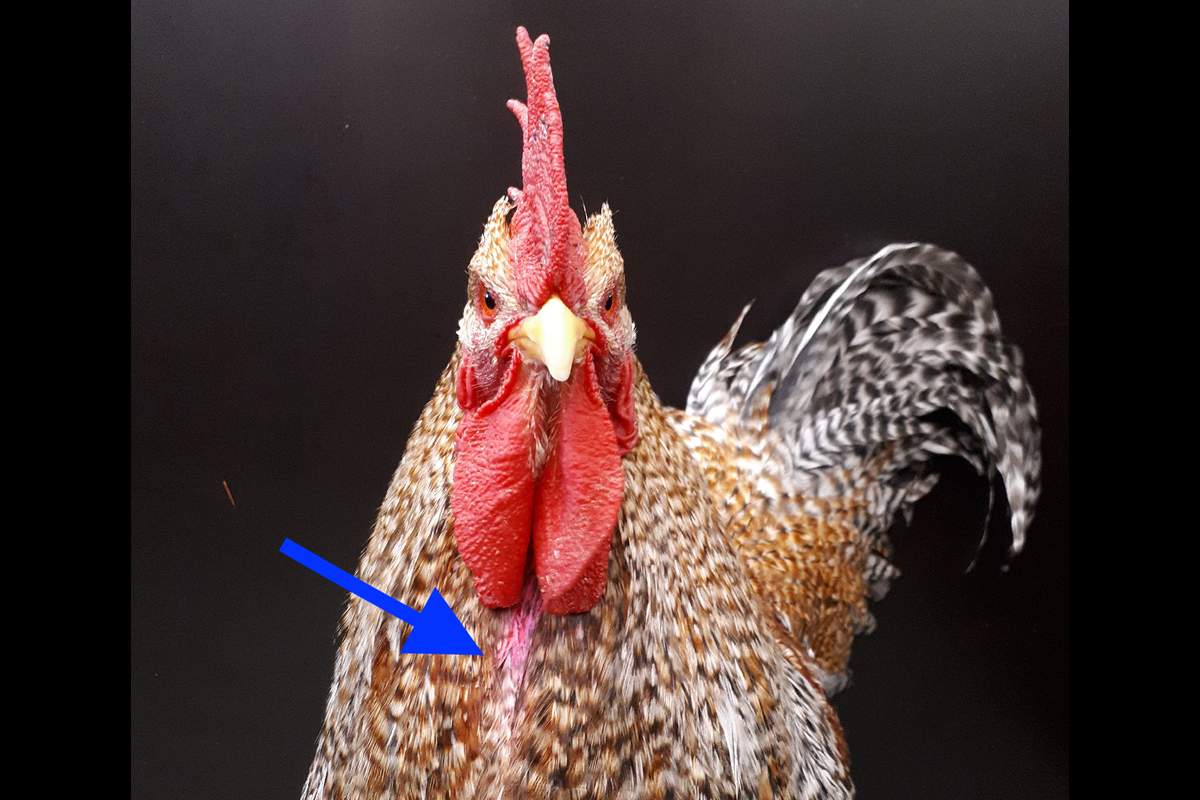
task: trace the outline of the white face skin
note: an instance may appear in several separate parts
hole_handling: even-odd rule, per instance
[[[541,309],[533,307],[518,297],[509,257],[509,236],[507,216],[514,206],[505,197],[496,203],[468,269],[468,297],[458,331],[463,359],[472,365],[480,397],[486,399],[494,394],[507,366],[508,342],[534,326],[576,326],[584,338],[575,343],[577,363],[586,349],[592,348],[600,390],[606,403],[613,400],[621,367],[631,357],[635,339],[635,327],[625,301],[623,261],[615,243],[611,212],[606,204],[598,214],[589,217],[582,231],[586,249],[584,281],[587,299],[578,308],[550,308],[551,300]],[[544,375],[547,370],[523,345],[523,362]],[[558,369],[564,377],[569,368],[569,361]],[[529,341],[523,338],[517,343],[524,345]]]

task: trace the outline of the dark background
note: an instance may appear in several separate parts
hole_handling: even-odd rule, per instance
[[[1064,797],[1067,793],[1067,257],[1068,31],[1066,2],[845,2],[566,4],[135,2],[131,10],[132,590],[132,776],[134,797],[297,797],[323,715],[344,593],[276,553],[286,535],[344,567],[354,567],[410,429],[452,350],[468,261],[493,202],[519,178],[520,130],[503,102],[524,92],[513,35],[517,23],[551,35],[556,81],[564,111],[569,185],[576,209],[613,205],[643,363],[665,402],[681,404],[695,368],[747,299],[759,299],[742,335],[761,338],[783,319],[815,274],[892,241],[927,240],[955,250],[977,266],[993,291],[1005,332],[1023,348],[1044,429],[1044,493],[1025,553],[1003,572],[1008,524],[999,498],[980,566],[964,573],[984,523],[987,485],[956,462],[898,537],[902,577],[876,611],[880,629],[856,645],[853,686],[837,698],[861,797]]]

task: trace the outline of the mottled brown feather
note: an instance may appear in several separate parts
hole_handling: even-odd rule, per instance
[[[457,412],[452,387],[456,353],[414,429],[359,567],[360,577],[400,598],[425,597],[436,585],[483,649],[482,658],[399,654],[408,626],[355,599],[347,608],[327,713],[305,791],[305,797],[616,797],[849,797],[852,793],[843,737],[803,648],[766,613],[762,597],[778,571],[807,570],[824,554],[854,537],[832,524],[771,522],[811,545],[794,564],[769,558],[747,516],[732,514],[714,498],[721,484],[705,479],[720,463],[694,453],[694,443],[681,435],[638,366],[636,392],[640,439],[624,461],[626,487],[603,600],[587,614],[540,616],[521,675],[514,676],[498,653],[515,610],[489,610],[480,605],[455,547],[448,503]],[[796,574],[797,593],[826,591],[849,609],[856,599],[841,583],[842,568],[813,575]],[[786,623],[809,626],[833,640],[835,610]]]

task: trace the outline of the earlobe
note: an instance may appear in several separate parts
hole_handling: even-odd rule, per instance
[[[474,369],[465,360],[460,365],[456,373],[455,385],[456,397],[459,407],[466,412],[473,409],[476,405]]]
[[[633,359],[630,355],[623,363],[615,396],[609,410],[612,419],[618,447],[622,456],[629,452],[637,443],[638,435],[634,394],[634,368]]]

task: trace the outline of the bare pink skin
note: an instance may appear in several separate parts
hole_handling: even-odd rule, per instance
[[[531,579],[525,580],[520,604],[511,610],[506,625],[506,634],[497,649],[497,662],[499,666],[501,703],[505,712],[503,741],[507,744],[511,742],[511,736],[516,722],[517,698],[523,688],[525,666],[535,630],[542,613],[542,603],[536,580]]]

